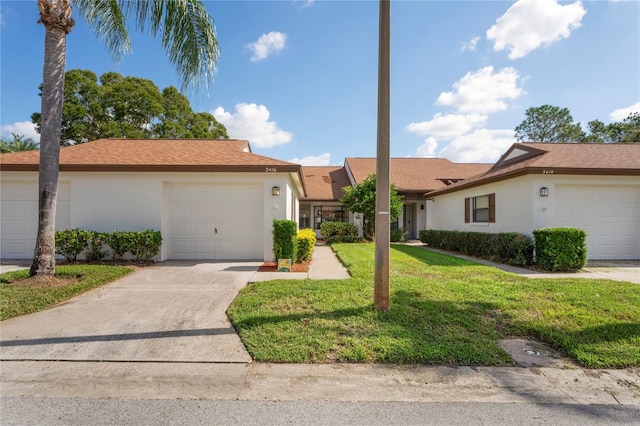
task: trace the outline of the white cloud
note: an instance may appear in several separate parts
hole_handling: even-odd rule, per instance
[[[481,129],[455,139],[446,147],[440,152],[439,156],[443,157],[455,162],[493,163],[516,141],[513,130],[497,130]]]
[[[462,47],[462,51],[475,51],[477,47],[478,42],[479,42],[481,37],[477,36],[473,38],[467,43],[463,43]]]
[[[293,137],[292,133],[281,130],[275,121],[269,121],[270,113],[266,106],[262,105],[240,103],[235,106],[236,113],[226,112],[223,107],[218,107],[211,112],[217,120],[227,127],[228,134],[232,138],[248,140],[254,147],[267,148],[283,144],[289,143]]]
[[[296,5],[298,5],[300,9],[306,8],[310,6],[314,3],[315,0],[293,0],[293,4]]]
[[[330,166],[330,153],[326,153],[316,156],[308,156],[301,158],[295,158],[288,160],[290,162],[303,165],[304,166]]]
[[[13,133],[17,135],[21,135],[26,138],[30,138],[39,144],[40,138],[40,134],[36,132],[35,125],[30,121],[24,121],[22,122],[15,122],[17,123],[3,125],[0,129],[2,132],[7,134],[7,136]]]
[[[430,137],[425,140],[423,144],[418,147],[416,151],[416,157],[428,158],[429,157],[436,157],[436,150],[438,146],[437,139]]]
[[[493,66],[486,66],[475,72],[469,72],[453,85],[454,90],[449,92],[442,92],[436,100],[436,105],[453,106],[460,112],[486,114],[507,109],[508,105],[505,101],[515,99],[524,93],[523,89],[518,87],[519,77],[518,72],[512,67],[503,68],[495,73]]]
[[[494,40],[494,50],[499,51],[506,49],[510,49],[509,58],[514,59],[521,58],[541,46],[546,46],[564,38],[568,38],[572,30],[579,28],[581,24],[581,20],[587,12],[580,1],[571,4],[561,5],[555,0],[519,0],[510,7],[505,14],[498,18],[495,23],[486,33],[487,40]]]
[[[458,114],[448,114],[444,115],[440,113],[436,113],[432,120],[415,123],[410,123],[407,127],[408,131],[422,135],[427,135],[444,139],[452,139],[462,135],[477,127],[481,126],[487,121],[487,116],[478,114],[468,114],[464,115]]]
[[[628,107],[617,109],[613,111],[610,115],[610,119],[614,121],[621,121],[628,117],[631,113],[640,113],[640,101]]]
[[[285,47],[286,39],[286,34],[279,32],[271,32],[262,35],[255,43],[248,43],[247,46],[253,53],[251,60],[253,62],[261,61],[271,55],[280,51]]]

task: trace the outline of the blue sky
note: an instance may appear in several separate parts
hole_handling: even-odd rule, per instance
[[[391,156],[396,157],[443,157],[462,162],[493,162],[514,142],[513,129],[523,120],[526,108],[547,104],[568,108],[585,130],[588,120],[617,121],[640,108],[640,2],[632,1],[558,2],[554,0],[483,1],[393,1],[392,8]],[[255,153],[310,165],[341,165],[346,157],[375,156],[376,144],[378,2],[374,1],[205,1],[214,18],[221,50],[218,71],[208,93],[188,94],[193,110],[211,112],[226,125],[231,137],[250,140]],[[1,88],[0,130],[5,137],[12,132],[39,139],[30,122],[30,115],[40,109],[38,86],[42,80],[44,29],[38,22],[36,0],[4,1],[0,3]],[[76,13],[76,25],[68,37],[67,69],[89,69],[99,75],[109,71],[152,80],[160,89],[180,84],[158,41],[132,30],[132,53],[117,65]]]

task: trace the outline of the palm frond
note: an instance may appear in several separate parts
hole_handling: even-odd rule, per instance
[[[74,4],[78,12],[87,23],[98,39],[101,39],[116,62],[131,51],[130,40],[126,25],[126,17],[122,9],[118,0],[74,0]]]
[[[134,18],[138,31],[147,32],[154,37],[160,34],[162,45],[170,61],[177,71],[182,89],[199,89],[203,81],[207,89],[214,76],[220,52],[217,40],[214,21],[207,11],[202,0],[75,0],[78,11],[102,40],[117,61],[123,54],[130,52],[130,42],[126,27],[126,17]]]
[[[133,1],[119,0],[134,10],[138,29],[144,31],[147,24],[149,33],[154,36],[160,33],[163,47],[170,61],[176,68],[181,80],[182,89],[199,89],[202,82],[208,87],[208,83],[212,81],[219,56],[219,47],[216,36],[214,21],[201,0]]]

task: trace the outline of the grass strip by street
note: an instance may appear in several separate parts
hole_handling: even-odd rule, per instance
[[[75,296],[88,290],[115,280],[132,272],[131,268],[119,266],[97,265],[64,265],[56,267],[54,279],[28,278],[28,270],[22,270],[4,273],[0,275],[0,320],[39,311]]]
[[[570,279],[530,279],[465,260],[411,246],[391,245],[391,310],[381,314],[373,309],[374,244],[334,244],[334,250],[353,276],[349,280],[301,281],[281,280],[251,284],[243,289],[227,312],[253,358],[258,361],[304,363],[357,362],[441,365],[513,365],[512,359],[498,346],[497,340],[506,337],[524,337],[540,340],[588,368],[619,368],[640,366],[640,286],[632,283],[604,280]]]

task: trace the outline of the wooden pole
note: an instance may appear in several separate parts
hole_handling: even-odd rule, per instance
[[[378,95],[377,138],[376,194],[375,252],[374,306],[377,311],[388,311],[390,307],[389,259],[390,245],[390,175],[389,171],[390,155],[390,0],[380,0],[379,29]]]

